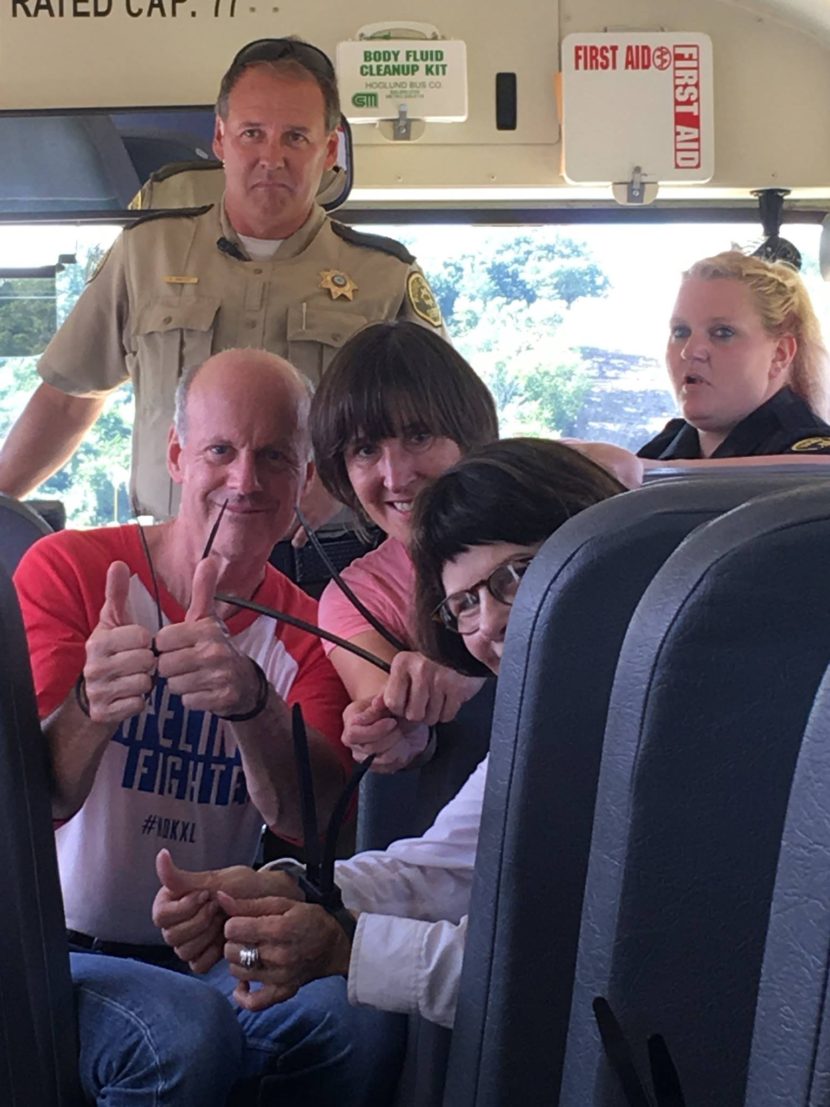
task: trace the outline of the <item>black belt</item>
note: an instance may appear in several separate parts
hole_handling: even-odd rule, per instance
[[[173,965],[178,961],[172,949],[162,944],[132,944],[101,939],[67,928],[66,935],[70,945],[84,951],[94,952],[117,957],[130,958],[155,964]]]

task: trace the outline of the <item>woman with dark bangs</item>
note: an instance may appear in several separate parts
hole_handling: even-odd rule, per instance
[[[333,583],[324,591],[319,608],[319,625],[391,663],[390,675],[341,648],[327,647],[333,662],[353,701],[344,714],[344,741],[359,760],[374,752],[376,770],[393,771],[411,762],[426,747],[430,726],[453,719],[463,703],[481,687],[481,680],[463,676],[423,656],[414,648],[414,570],[410,554],[412,508],[417,494],[469,451],[498,438],[498,422],[493,397],[468,363],[441,336],[410,322],[370,325],[347,342],[332,362],[315,395],[311,412],[311,430],[318,473],[326,490],[388,536],[379,547],[351,564],[341,576],[390,635],[384,637]]]

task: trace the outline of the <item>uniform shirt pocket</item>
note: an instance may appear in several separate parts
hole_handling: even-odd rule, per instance
[[[318,383],[322,374],[342,345],[353,335],[367,325],[369,321],[366,317],[344,309],[311,307],[304,305],[293,305],[287,312],[287,359],[314,384]]]
[[[150,407],[159,404],[167,406],[181,374],[186,370],[205,361],[211,354],[215,318],[221,302],[213,297],[188,296],[187,298],[163,297],[148,303],[138,312],[134,329],[136,362],[134,375],[143,403]]]

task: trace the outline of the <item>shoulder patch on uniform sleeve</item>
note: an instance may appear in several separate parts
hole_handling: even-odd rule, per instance
[[[791,452],[822,452],[826,450],[830,451],[830,437],[820,436],[814,436],[802,439],[792,444],[789,448]]]
[[[415,258],[402,243],[388,237],[357,231],[352,227],[330,219],[331,230],[341,239],[355,246],[375,249],[395,257],[407,264],[414,264]]]
[[[407,296],[413,311],[418,317],[436,328],[440,328],[443,322],[440,308],[426,279],[421,271],[413,271],[407,279]]]
[[[175,218],[196,217],[203,215],[213,208],[213,203],[198,207],[171,209],[158,209],[147,212],[124,227],[125,234],[140,225],[154,220]]]
[[[92,270],[86,278],[85,284],[88,285],[97,277],[112,252],[113,246],[111,245],[104,253],[97,262]]]

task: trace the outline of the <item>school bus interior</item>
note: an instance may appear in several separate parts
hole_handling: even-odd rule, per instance
[[[830,485],[821,465],[708,475],[652,472],[646,487],[588,510],[552,537],[528,573],[516,603],[497,694],[488,686],[443,759],[403,778],[365,782],[358,844],[375,848],[421,828],[484,750],[492,711],[491,760],[457,1021],[451,1036],[415,1019],[397,1107],[667,1106],[811,1107],[828,1102],[827,950],[830,946],[827,595]],[[292,0],[276,9],[190,0],[187,19],[174,6],[14,0],[0,15],[0,434],[9,429],[36,383],[36,361],[122,226],[141,215],[129,205],[151,174],[173,162],[204,163],[174,200],[149,194],[145,207],[207,202],[217,175],[211,148],[216,80],[233,50],[259,36],[298,33],[336,57],[337,46],[384,19],[371,50],[383,54],[385,36],[466,42],[468,112],[462,122],[420,122],[397,138],[394,119],[365,124],[344,104],[343,170],[326,184],[339,219],[404,240],[429,276],[453,341],[486,380],[498,402],[502,433],[594,438],[636,447],[674,414],[661,352],[679,273],[701,255],[783,239],[794,247],[826,335],[830,333],[830,6],[823,0],[515,0],[510,6],[433,0],[394,8],[369,0],[336,7]],[[6,660],[0,681],[0,782],[4,871],[14,892],[0,934],[0,1102],[16,1107],[76,1107],[73,1018],[43,750],[14,590],[0,571],[0,624]],[[654,68],[649,35],[704,35],[712,42],[707,134],[682,138],[712,169],[651,170],[663,105],[634,86]],[[132,392],[126,386],[111,397],[105,415],[82,449],[37,495],[64,503],[70,526],[127,521]],[[605,999],[623,1028],[609,1062],[593,1008]],[[631,1099],[620,1071],[655,1074],[653,1090]],[[686,1098],[660,1091],[672,1083],[656,1035],[667,1048]],[[619,69],[595,104],[584,82]],[[42,524],[12,508],[35,536]]]

